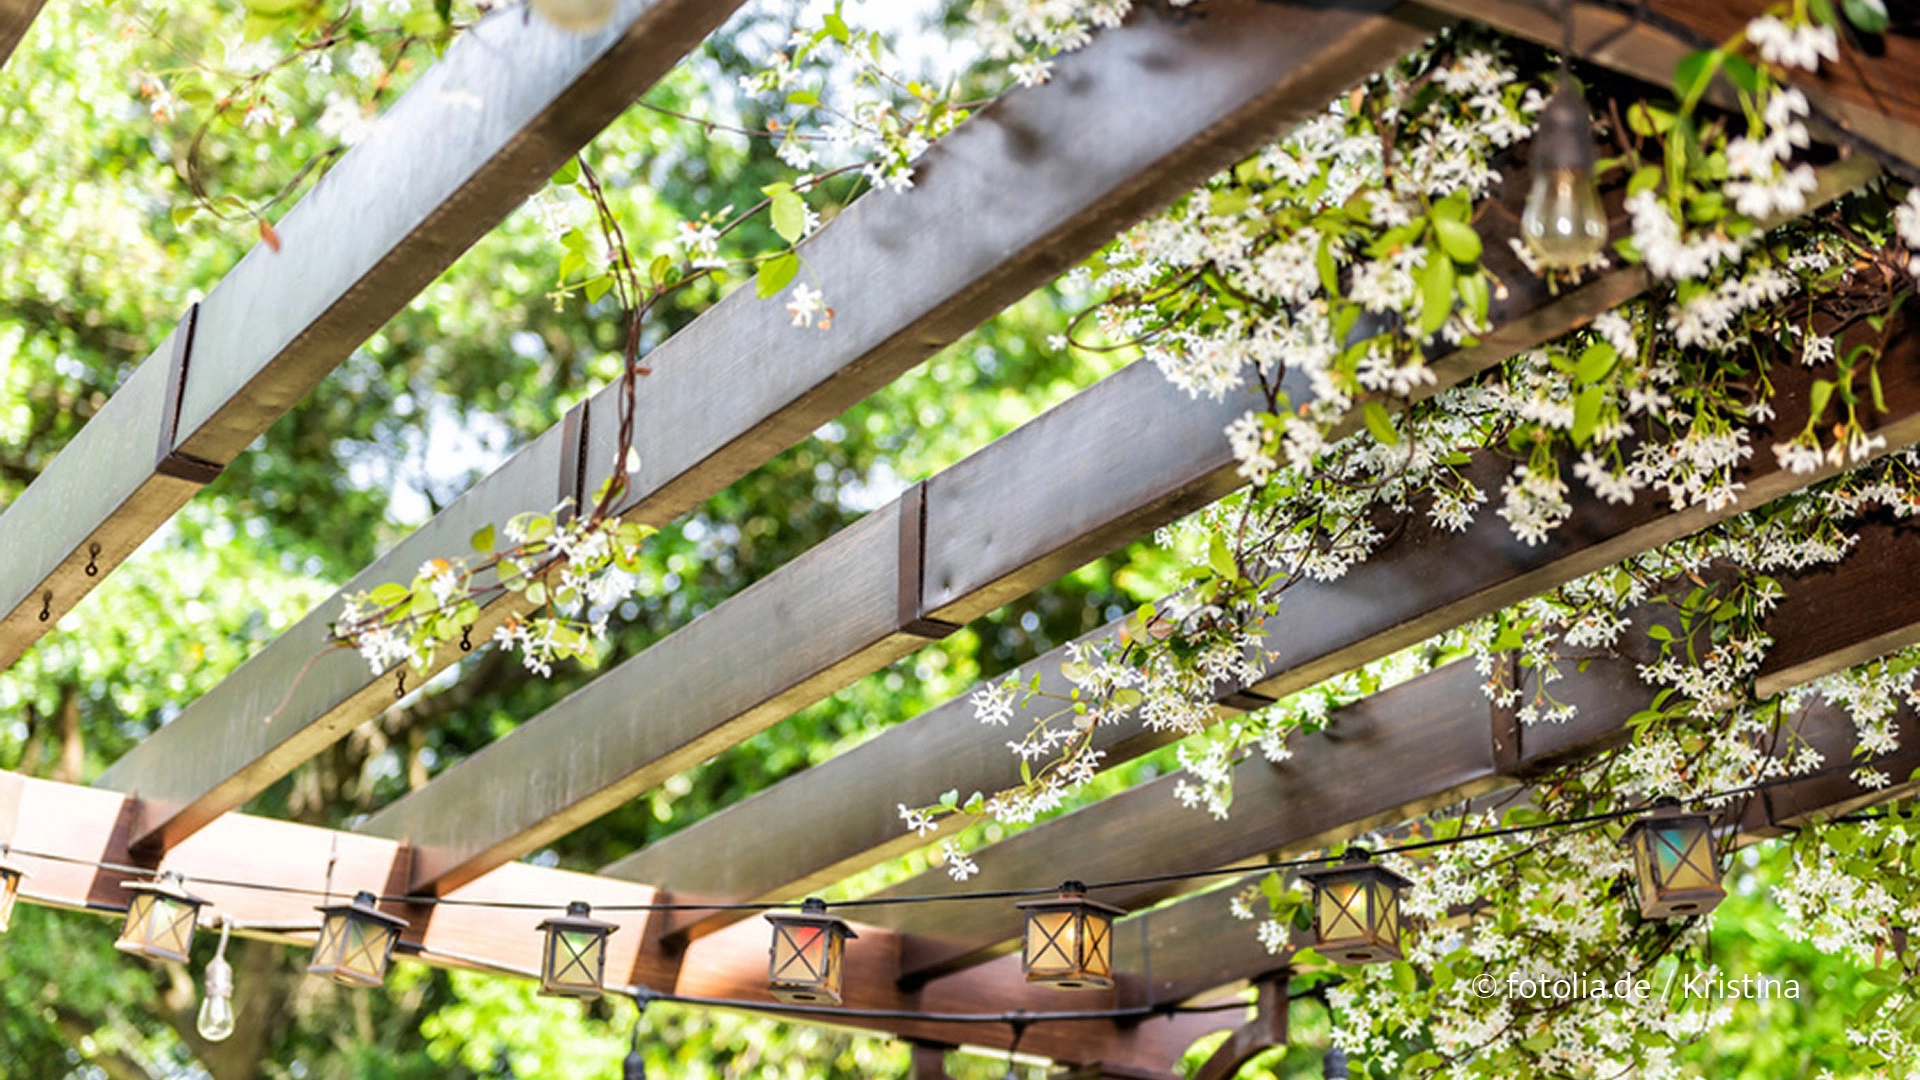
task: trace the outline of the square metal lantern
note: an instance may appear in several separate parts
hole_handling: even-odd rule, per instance
[[[773,927],[769,964],[769,990],[776,999],[792,1004],[841,1004],[845,941],[857,936],[845,922],[828,914],[824,902],[811,897],[803,903],[800,913],[771,912],[765,916]]]
[[[1328,959],[1344,964],[1367,964],[1401,959],[1401,929],[1400,892],[1411,884],[1406,878],[1372,862],[1366,850],[1351,847],[1342,864],[1302,872],[1299,876],[1311,886],[1316,951]]]
[[[6,860],[8,850],[5,845],[0,845],[0,932],[5,932],[9,925],[12,912],[16,902],[21,882],[26,875]]]
[[[1687,811],[1671,800],[1662,800],[1655,809],[1630,825],[1622,839],[1632,850],[1636,871],[1636,889],[1641,915],[1651,920],[1701,915],[1711,911],[1725,897],[1711,829],[1711,819],[1707,814]]]
[[[1114,917],[1125,914],[1125,909],[1087,899],[1084,885],[1070,880],[1062,885],[1059,896],[1023,902],[1016,905],[1026,912],[1022,965],[1027,981],[1066,990],[1110,989],[1114,984],[1112,962],[1112,928]]]
[[[200,909],[208,902],[186,892],[182,876],[169,870],[148,882],[127,883],[123,886],[132,894],[121,933],[114,946],[119,950],[150,959],[183,963],[188,961]]]
[[[577,901],[569,904],[565,915],[546,920],[538,927],[546,936],[542,967],[542,995],[594,999],[603,993],[607,939],[617,927],[613,924],[592,919],[590,905]]]
[[[309,974],[326,976],[342,986],[376,987],[382,984],[396,943],[407,922],[378,910],[376,896],[361,890],[350,903],[322,906],[323,924],[308,970]]]

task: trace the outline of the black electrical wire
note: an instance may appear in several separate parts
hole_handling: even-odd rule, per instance
[[[1373,856],[1402,855],[1510,836],[1593,825],[1643,815],[1657,805],[1652,801],[1631,807],[1416,841],[1369,850]],[[1085,883],[1086,892],[1245,876],[1256,876],[1279,870],[1308,868],[1338,861],[1333,856],[1322,855],[1270,862],[1259,866],[1237,866],[1146,875]],[[957,891],[899,896],[874,896],[830,902],[829,908],[847,909],[937,903],[1013,900],[1053,895],[1060,889],[1056,886]],[[706,903],[595,904],[599,911],[642,913],[759,913],[800,909],[801,901]],[[420,907],[450,906],[508,910],[549,911],[565,909],[565,902],[460,899],[427,895],[398,894],[377,896],[379,903]],[[1712,804],[1790,784],[1802,783],[1859,767],[1859,763],[1848,762],[1789,777],[1782,777],[1684,799],[1683,804]],[[241,880],[183,875],[183,880],[200,885],[337,899],[349,894],[345,890],[322,890]],[[9,850],[18,856],[142,876],[152,873],[151,868],[37,852],[11,846]],[[1866,820],[1854,814],[1838,821]]]

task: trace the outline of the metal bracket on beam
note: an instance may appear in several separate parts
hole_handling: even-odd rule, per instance
[[[567,412],[563,420],[561,461],[557,489],[562,497],[572,496],[571,507],[560,514],[562,520],[570,520],[584,510],[586,473],[586,451],[589,435],[591,396],[576,405]]]
[[[921,481],[908,488],[900,498],[900,516],[898,602],[898,632],[930,640],[940,640],[961,629],[958,625],[927,617],[924,606],[925,578],[926,482]]]
[[[225,466],[180,452],[177,448],[177,431],[197,323],[199,304],[194,303],[175,331],[163,401],[155,473],[201,485],[209,483],[220,475]]]

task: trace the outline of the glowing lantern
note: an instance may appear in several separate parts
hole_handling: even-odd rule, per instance
[[[773,926],[769,965],[770,992],[779,1000],[795,1004],[841,1004],[845,941],[856,936],[846,922],[827,914],[826,904],[815,897],[804,901],[800,913],[770,913],[765,916]]]
[[[1334,866],[1302,872],[1299,876],[1312,887],[1316,952],[1341,964],[1365,964],[1399,959],[1401,929],[1400,892],[1411,883],[1403,877],[1373,863],[1365,849],[1349,848],[1345,861]]]
[[[382,984],[396,943],[407,922],[378,910],[376,896],[361,890],[351,903],[319,907],[325,919],[308,970],[310,974],[325,976],[342,985],[374,988]]]
[[[1083,884],[1071,880],[1061,885],[1060,896],[1019,903],[1026,914],[1022,964],[1027,981],[1068,990],[1112,988],[1112,927],[1115,916],[1126,914],[1123,909],[1087,899]]]
[[[183,963],[188,960],[200,909],[207,902],[184,891],[182,876],[169,870],[152,881],[128,884],[123,886],[132,894],[121,933],[114,946],[119,950],[150,959]]]
[[[603,993],[607,938],[617,927],[613,924],[592,919],[590,905],[577,901],[569,904],[566,915],[545,920],[538,928],[546,934],[542,971],[542,993],[551,996],[594,998]]]
[[[1708,814],[1686,812],[1672,799],[1662,799],[1653,811],[1631,824],[1622,838],[1634,855],[1639,908],[1644,918],[1662,919],[1709,913],[1724,897]]]

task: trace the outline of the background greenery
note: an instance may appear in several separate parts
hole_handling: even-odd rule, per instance
[[[0,768],[83,782],[260,648],[379,553],[618,371],[616,312],[547,298],[559,252],[530,212],[499,227],[361,349],[0,680]],[[15,209],[0,218],[0,503],[12,501],[255,238],[253,229],[173,213],[189,201],[181,166],[197,123],[194,102],[158,123],[141,95],[140,71],[174,71],[239,39],[239,5],[143,4],[137,8],[53,0],[0,76],[0,203]],[[625,1050],[631,1006],[539,1000],[525,983],[401,966],[382,993],[343,992],[303,977],[304,957],[263,943],[234,943],[241,1030],[230,1042],[207,1047],[192,1032],[198,969],[142,965],[114,953],[106,921],[26,906],[0,944],[0,1076],[24,1078],[382,1080],[477,1077],[608,1078]],[[610,660],[636,652],[882,503],[904,483],[941,469],[1114,368],[1118,359],[1064,355],[1045,344],[1083,300],[1050,289],[1033,296],[764,466],[649,543],[650,596],[624,613]],[[1160,594],[1172,556],[1138,547],[1083,569],[675,779],[537,857],[588,870],[843,749]],[[387,803],[568,693],[585,675],[569,668],[542,682],[486,651],[462,663],[458,680],[373,720],[259,799],[256,811],[329,824]],[[669,239],[678,220],[729,204],[748,205],[779,171],[766,145],[635,109],[597,140],[591,152],[638,247]],[[645,1018],[645,1050],[656,1075],[703,1077],[905,1076],[906,1049],[881,1038],[656,1005]],[[1764,1007],[1700,1048],[1723,1077],[1802,1076],[1844,1012],[1818,1007],[1846,978],[1751,917],[1752,884],[1727,907],[1729,967],[1826,981],[1794,1008]],[[724,117],[740,106],[730,89],[784,33],[790,7],[754,4],[648,97],[674,111]],[[206,160],[205,180],[254,198],[325,147],[304,123],[287,132],[229,131]],[[1294,1009],[1300,1045],[1249,1070],[1249,1075],[1315,1076],[1327,1026],[1317,1004]],[[664,336],[714,300],[713,290],[681,296],[655,330]],[[319,102],[328,83],[319,74],[291,89],[291,110]],[[1166,767],[1164,754],[1130,765],[1103,786],[1132,782]],[[957,1076],[1000,1076],[1003,1063],[955,1058]],[[928,4],[932,34],[959,33],[953,11]],[[895,878],[925,866],[917,855],[881,873]]]

